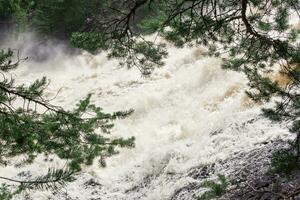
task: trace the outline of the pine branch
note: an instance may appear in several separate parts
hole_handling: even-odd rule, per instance
[[[48,173],[46,175],[40,176],[36,178],[33,180],[21,180],[0,176],[0,179],[13,182],[20,184],[23,188],[32,189],[47,189],[54,190],[58,188],[58,186],[62,186],[66,184],[66,182],[72,181],[71,180],[75,173],[74,171],[61,169],[50,169],[52,168],[48,169]]]
[[[45,101],[40,100],[36,98],[29,97],[29,96],[20,92],[16,90],[10,89],[0,84],[0,89],[9,94],[15,95],[29,101],[29,102],[33,102],[46,108],[47,109],[57,113],[66,114],[68,113],[64,111],[63,110],[61,107],[55,106],[54,106]]]

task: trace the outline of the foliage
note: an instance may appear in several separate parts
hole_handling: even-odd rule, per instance
[[[21,181],[21,189],[40,189],[52,190],[54,191],[58,189],[62,186],[66,184],[68,182],[73,180],[72,174],[73,172],[69,170],[59,169],[53,169],[49,168],[47,174],[36,177],[34,180],[26,181]]]
[[[160,28],[162,24],[161,24],[164,19],[163,20],[163,16],[159,15],[150,19],[146,19],[140,22],[142,23],[139,24],[139,28],[140,26],[146,34],[150,34],[154,33]]]
[[[30,16],[32,10],[34,9],[36,2],[35,0],[0,0],[0,19],[5,20],[12,20],[16,21],[17,26],[17,30],[21,31],[25,30],[25,28],[28,23],[28,19]]]
[[[104,36],[100,33],[90,32],[82,32],[84,33],[77,32],[73,32],[71,36],[71,44],[74,46],[78,46],[90,52],[95,52],[100,49],[106,49],[104,40]]]
[[[63,37],[70,36],[72,32],[80,30],[83,27],[84,23],[88,21],[90,17],[95,16],[102,4],[102,2],[98,0],[91,0],[87,1],[83,0],[53,0],[49,1],[39,0],[0,0],[0,20],[12,20],[18,27],[19,31],[23,31],[30,27],[44,34],[53,36],[58,37]]]
[[[2,185],[1,187],[0,185],[0,200],[8,200],[12,199],[13,195],[8,188],[8,186],[3,184]]]
[[[37,0],[37,3],[33,19],[33,24],[35,28],[39,31],[48,34],[56,36],[65,36],[65,35],[69,36],[72,32],[80,30],[84,23],[98,10],[101,5],[101,1],[93,0],[85,1],[87,0],[55,0],[49,1]]]
[[[101,49],[109,50],[108,58],[119,58],[121,65],[124,65],[130,68],[134,66],[138,68],[142,74],[146,76],[150,74],[153,69],[157,66],[164,65],[162,60],[167,54],[166,50],[164,49],[165,45],[161,44],[154,47],[153,42],[147,41],[136,41],[136,39],[124,39],[108,40],[102,35],[94,33],[83,33],[77,32],[72,35],[71,41],[74,46],[80,47],[92,52]]]
[[[0,200],[8,200],[12,199],[15,195],[19,194],[25,189],[21,184],[20,186],[16,188],[12,188],[12,186],[10,185],[5,184],[1,184],[0,187]]]
[[[132,110],[126,111],[119,111],[112,114],[103,112],[102,108],[98,107],[90,102],[91,95],[80,101],[73,110],[65,110],[60,107],[52,105],[49,101],[43,98],[43,93],[49,83],[45,77],[35,81],[30,86],[20,85],[16,85],[14,80],[9,74],[10,70],[17,67],[19,60],[13,61],[13,52],[10,50],[6,51],[2,50],[0,53],[0,70],[2,77],[0,84],[0,164],[5,165],[16,164],[17,166],[33,162],[37,155],[42,154],[46,156],[51,155],[56,155],[60,158],[66,160],[68,168],[64,169],[50,169],[45,176],[37,177],[33,180],[16,180],[4,177],[0,178],[19,183],[24,187],[35,188],[43,188],[47,189],[59,186],[70,180],[74,173],[80,171],[82,165],[91,165],[95,158],[110,156],[117,153],[116,147],[133,147],[134,138],[122,139],[124,138],[112,138],[107,135],[113,126],[113,120],[125,117],[132,113]],[[25,159],[18,163],[12,163],[11,161],[14,156],[21,156]]]
[[[285,175],[289,175],[296,170],[299,169],[300,165],[299,159],[297,155],[293,150],[289,149],[283,149],[273,154],[272,159],[272,170],[273,172]]]
[[[225,194],[228,186],[228,183],[225,176],[223,175],[218,175],[218,177],[217,181],[205,181],[203,184],[204,188],[205,187],[210,189],[207,191],[197,199],[200,200],[206,200],[213,199],[219,197],[220,197]]]

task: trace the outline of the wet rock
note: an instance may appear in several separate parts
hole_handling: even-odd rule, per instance
[[[284,199],[284,196],[288,196],[295,191],[295,189],[300,187],[300,171],[296,172],[289,177],[286,177],[276,174],[269,173],[271,156],[273,152],[274,152],[285,147],[286,142],[282,141],[274,141],[266,144],[263,148],[257,149],[255,151],[248,153],[244,162],[249,162],[248,166],[244,167],[238,166],[242,168],[231,172],[230,179],[233,180],[239,180],[237,181],[231,181],[232,189],[226,194],[221,198],[225,200],[230,199],[234,200],[238,199],[243,200],[275,200]],[[300,194],[294,197],[294,199],[300,199]]]
[[[186,195],[186,193],[194,193],[194,191],[199,190],[201,188],[201,184],[200,186],[199,184],[195,182],[196,183],[191,183],[175,191],[171,198],[169,199],[172,200],[177,200],[184,199],[184,198]],[[196,200],[196,195],[195,198]]]
[[[276,200],[283,199],[281,195],[285,195],[290,193],[295,190],[295,187],[300,187],[300,172],[293,174],[292,179],[288,179],[279,175],[268,173],[270,168],[272,154],[276,151],[285,147],[286,142],[281,140],[277,141],[267,142],[263,142],[258,145],[258,148],[248,152],[234,152],[228,159],[217,161],[216,163],[191,169],[187,174],[187,175],[196,181],[186,185],[181,188],[176,190],[170,199],[175,200],[189,199],[194,196],[196,200],[205,190],[202,185],[204,181],[210,179],[218,174],[224,174],[230,183],[227,193],[218,199],[229,200]],[[300,199],[297,195],[294,199]]]
[[[189,176],[195,179],[203,179],[207,178],[212,174],[215,172],[214,167],[215,166],[213,163],[212,165],[208,165],[197,168],[194,168],[188,172],[188,176]]]
[[[156,176],[154,175],[149,175],[145,176],[142,180],[141,183],[138,184],[133,186],[133,187],[130,188],[124,191],[126,192],[124,193],[137,192],[142,188],[145,188],[146,187],[150,184],[152,180],[154,180]]]
[[[93,187],[93,188],[95,187],[99,187],[103,186],[94,179],[92,177],[91,179],[84,183],[84,187],[86,188]]]

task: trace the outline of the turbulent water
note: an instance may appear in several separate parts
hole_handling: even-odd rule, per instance
[[[203,180],[195,179],[187,174],[191,169],[225,159],[236,152],[249,151],[264,141],[287,136],[287,132],[284,128],[272,123],[260,116],[261,105],[254,104],[245,96],[246,78],[237,72],[221,70],[219,59],[203,57],[204,48],[188,48],[178,49],[168,46],[169,55],[163,67],[155,70],[150,78],[143,78],[136,68],[129,69],[121,68],[116,60],[107,60],[105,53],[94,56],[82,51],[79,55],[67,55],[63,47],[50,45],[37,50],[40,54],[44,48],[51,52],[52,57],[41,62],[34,61],[30,59],[21,63],[19,68],[13,73],[18,82],[29,83],[43,76],[47,76],[51,81],[46,94],[49,98],[55,97],[52,102],[70,109],[79,100],[83,98],[89,93],[93,93],[93,102],[109,112],[118,110],[135,109],[134,113],[126,119],[117,121],[111,136],[136,137],[136,147],[132,149],[121,149],[120,154],[107,159],[107,167],[102,169],[96,161],[93,166],[85,168],[83,173],[78,175],[77,179],[56,195],[49,192],[30,192],[31,197],[38,200],[51,199],[76,199],[83,200],[87,199],[116,200],[139,199],[156,200],[171,199],[180,188],[192,183],[199,183]],[[40,157],[33,165],[17,169],[10,167],[0,169],[0,175],[15,177],[19,172],[29,170],[32,174],[45,171],[49,166],[64,165],[61,161],[45,162]],[[187,192],[177,199],[194,199],[197,193]],[[24,49],[24,56],[33,49]],[[16,199],[26,198],[17,195]]]

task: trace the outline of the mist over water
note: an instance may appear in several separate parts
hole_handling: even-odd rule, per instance
[[[106,200],[145,199],[149,200],[170,199],[177,190],[190,183],[198,183],[202,181],[194,179],[188,175],[189,170],[202,165],[209,164],[221,159],[226,159],[235,152],[249,151],[264,141],[288,136],[288,131],[277,124],[273,124],[260,115],[261,105],[255,104],[248,99],[244,92],[247,87],[246,77],[236,72],[222,70],[220,66],[221,61],[216,58],[203,57],[204,49],[199,47],[178,49],[170,45],[168,47],[169,55],[162,68],[155,69],[151,77],[144,79],[136,68],[129,69],[119,67],[117,60],[108,60],[104,52],[97,55],[92,55],[84,51],[69,53],[68,45],[48,42],[41,44],[34,42],[34,35],[28,34],[22,40],[8,41],[6,45],[14,44],[14,48],[19,48],[22,56],[30,58],[21,62],[19,68],[13,72],[18,83],[29,83],[44,76],[52,80],[45,94],[49,98],[54,98],[51,102],[67,108],[72,108],[78,100],[83,99],[89,92],[93,94],[92,101],[108,112],[131,109],[136,111],[128,118],[116,121],[111,137],[136,137],[136,147],[132,149],[122,149],[119,154],[107,159],[107,167],[102,169],[96,161],[92,166],[85,168],[83,173],[79,175],[77,180],[70,184],[64,189],[71,198],[82,200],[96,198]],[[0,174],[13,177],[19,172],[28,170],[34,172],[43,172],[50,166],[63,166],[63,161],[56,160],[45,164],[41,156],[33,165],[16,169],[12,167],[2,168]],[[33,199],[65,199],[62,193],[55,196],[49,192],[32,192]],[[92,178],[98,182],[94,187],[84,185]],[[179,199],[193,199],[194,194],[188,192]]]

